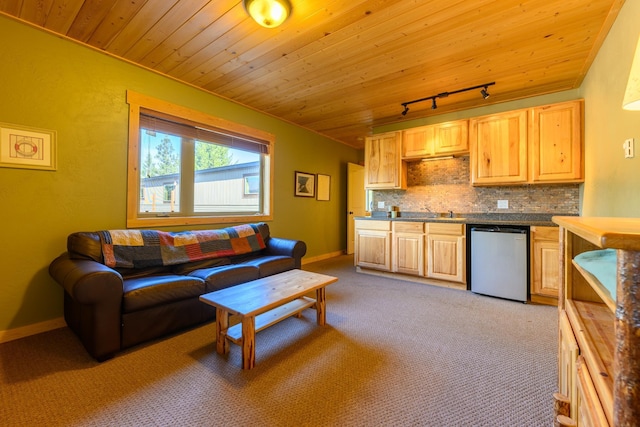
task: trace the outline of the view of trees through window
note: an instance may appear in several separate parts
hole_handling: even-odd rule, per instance
[[[192,212],[208,212],[212,213],[229,212],[259,212],[259,190],[260,181],[252,184],[253,191],[247,191],[247,174],[259,179],[260,161],[259,154],[209,142],[205,142],[148,129],[140,128],[140,175],[141,197],[139,211],[143,213],[167,213],[182,212],[181,201],[181,193],[186,190],[193,196]],[[187,189],[181,187],[192,183],[194,187]]]

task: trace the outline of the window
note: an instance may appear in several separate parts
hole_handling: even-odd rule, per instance
[[[271,134],[131,92],[127,93],[130,111],[127,222],[128,227],[200,224],[267,220],[271,219],[274,138]]]

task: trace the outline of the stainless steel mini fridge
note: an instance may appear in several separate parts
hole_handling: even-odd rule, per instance
[[[528,229],[520,228],[496,226],[472,226],[471,231],[471,292],[523,302],[527,302],[528,276]]]

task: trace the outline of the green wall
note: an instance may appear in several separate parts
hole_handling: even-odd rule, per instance
[[[582,215],[591,216],[640,217],[640,111],[627,111],[622,109],[622,103],[634,52],[640,35],[640,28],[638,24],[640,17],[640,1],[628,1],[624,5],[588,73],[581,87],[581,93],[585,100],[585,183],[582,187]],[[635,138],[635,158],[625,159],[622,146],[627,138]]]
[[[343,250],[346,246],[346,163],[361,161],[362,152],[296,126],[225,100],[0,15],[0,80],[2,88],[0,103],[0,122],[57,130],[58,170],[54,171],[0,168],[0,222],[3,226],[0,260],[4,276],[0,285],[0,332],[59,318],[62,314],[62,289],[48,275],[48,264],[66,249],[66,236],[74,231],[125,228],[126,204],[128,109],[125,96],[128,89],[275,134],[275,174],[274,219],[269,225],[274,236],[302,239],[308,244],[307,257],[318,257]],[[331,175],[330,202],[293,197],[295,170]]]

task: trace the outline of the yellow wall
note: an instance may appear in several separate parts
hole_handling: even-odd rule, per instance
[[[624,111],[621,106],[635,48],[640,32],[640,0],[627,0],[624,5],[588,73],[581,87],[581,93],[585,100],[585,183],[582,189],[582,215],[592,216],[640,217],[640,111]],[[636,157],[630,159],[624,159],[622,144],[628,138],[635,138]]]
[[[66,249],[66,236],[72,232],[125,227],[125,214],[128,107],[125,100],[126,90],[132,90],[276,134],[274,219],[269,225],[274,236],[303,239],[308,245],[307,257],[316,257],[341,251],[346,247],[346,162],[359,162],[362,155],[359,151],[269,116],[232,103],[82,46],[0,16],[0,122],[57,130],[58,142],[58,170],[50,171],[0,168],[0,223],[2,227],[0,254],[2,277],[0,284],[0,332],[31,325],[59,318],[62,314],[62,289],[48,275],[48,264]],[[293,197],[295,170],[331,175],[330,202]]]

